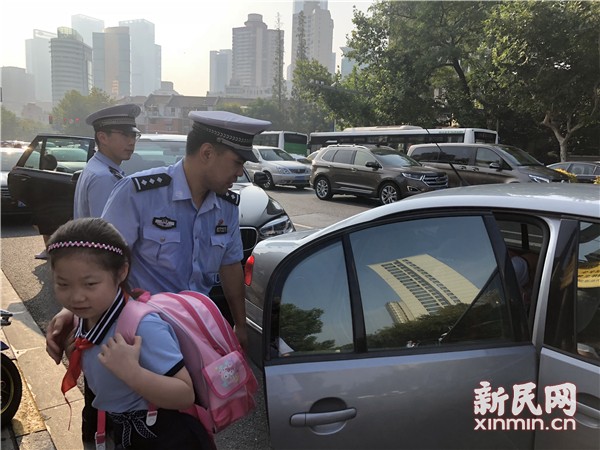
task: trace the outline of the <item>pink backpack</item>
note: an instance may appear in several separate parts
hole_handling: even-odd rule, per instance
[[[256,405],[254,397],[258,387],[257,381],[243,354],[241,347],[233,330],[211,299],[200,293],[189,291],[183,291],[179,293],[161,293],[153,295],[145,291],[137,300],[129,300],[117,321],[116,332],[121,333],[127,342],[133,343],[136,330],[142,317],[149,313],[158,313],[160,317],[172,326],[179,342],[185,365],[193,381],[195,393],[201,404],[185,412],[197,417],[211,434],[222,430],[232,423],[248,414]]]

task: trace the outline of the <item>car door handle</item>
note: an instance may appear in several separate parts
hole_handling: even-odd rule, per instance
[[[600,418],[600,410],[590,406],[578,401],[576,404],[576,410],[578,414],[585,416],[582,421],[588,426],[595,428],[599,428]]]
[[[330,424],[349,420],[356,417],[356,408],[349,408],[347,409],[329,412],[315,413],[299,413],[295,414],[290,417],[290,425],[294,427],[302,427],[306,426],[310,427],[320,425]]]
[[[473,166],[472,171],[477,172],[479,171],[479,168],[475,167],[474,168]]]
[[[464,166],[459,166],[458,169],[462,170],[466,170],[466,166],[462,165]]]
[[[353,167],[352,169],[351,167],[351,171],[353,172],[357,172],[357,169]]]

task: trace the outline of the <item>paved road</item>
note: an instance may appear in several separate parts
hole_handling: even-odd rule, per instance
[[[33,255],[39,252],[43,246],[43,240],[30,224],[27,218],[3,218],[1,227],[1,263],[3,271],[34,320],[44,333],[50,319],[60,308],[53,299],[49,267],[45,261],[33,259]],[[282,187],[269,192],[286,210],[299,230],[310,228],[320,228],[377,205],[375,202],[346,196],[334,197],[333,201],[324,202],[317,199],[313,191],[309,189],[301,190]],[[258,406],[255,412],[222,432],[218,436],[217,442],[219,450],[265,450],[270,449],[264,399],[261,393],[258,398]],[[263,386],[261,373],[254,367],[259,382],[259,386]]]

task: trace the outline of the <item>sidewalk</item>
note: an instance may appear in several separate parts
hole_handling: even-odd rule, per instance
[[[1,307],[13,313],[10,326],[2,328],[0,332],[3,341],[8,344],[16,358],[23,380],[23,397],[19,410],[13,419],[12,426],[17,447],[16,448],[8,428],[2,429],[2,450],[12,450],[18,448],[22,450],[79,450],[83,448],[81,441],[81,409],[83,405],[83,397],[79,389],[72,389],[67,395],[72,409],[71,412],[60,390],[61,382],[66,370],[63,364],[56,365],[45,351],[45,338],[3,272],[0,279],[1,287]],[[71,422],[69,429],[69,417]]]

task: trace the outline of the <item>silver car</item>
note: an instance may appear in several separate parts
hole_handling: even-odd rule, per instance
[[[292,185],[299,189],[303,189],[309,186],[310,171],[310,166],[297,161],[287,152],[277,147],[261,146],[253,146],[253,152],[259,162],[247,161],[244,165],[252,180],[264,189],[271,189],[278,185]],[[262,173],[266,176],[266,180],[260,182],[254,178],[257,173]]]
[[[427,193],[369,210],[321,230],[300,231],[259,242],[246,264],[246,306],[252,356],[263,369],[271,442],[274,448],[315,449],[448,449],[510,449],[600,449],[600,203],[597,186],[577,184],[517,184],[464,187]]]

